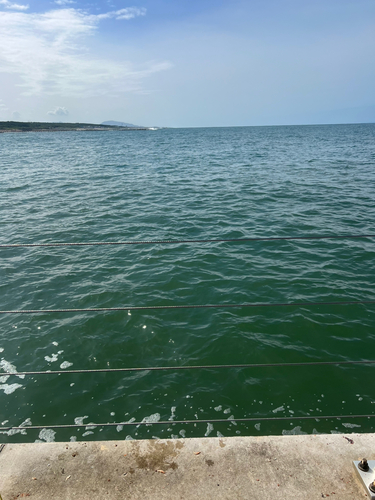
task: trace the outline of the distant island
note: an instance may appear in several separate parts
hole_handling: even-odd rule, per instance
[[[105,122],[101,124],[73,123],[60,123],[38,122],[28,122],[6,121],[0,121],[0,133],[11,132],[42,132],[65,131],[92,131],[123,130],[157,130],[157,127],[144,127],[128,124],[124,124],[121,122]],[[117,123],[121,123],[121,125],[117,125]]]

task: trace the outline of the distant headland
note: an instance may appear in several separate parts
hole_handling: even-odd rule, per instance
[[[134,130],[157,130],[157,127],[148,127],[138,126],[121,122],[105,122],[101,124],[77,123],[61,123],[39,122],[28,122],[6,121],[0,121],[0,133],[11,132],[17,133],[18,132],[43,132],[66,131],[90,131],[127,130],[125,131]]]

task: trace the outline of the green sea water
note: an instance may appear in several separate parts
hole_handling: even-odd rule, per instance
[[[374,431],[375,418],[318,418],[329,415],[375,415],[375,391],[373,381],[375,365],[306,366],[120,373],[93,373],[25,376],[1,376],[2,372],[166,366],[363,360],[375,358],[375,304],[252,308],[125,311],[100,313],[0,314],[0,426],[24,426],[24,430],[2,429],[0,442],[17,442],[185,437]],[[375,124],[360,125],[173,129],[151,131],[0,134],[0,244],[23,243],[208,239],[359,234],[375,234]],[[375,238],[353,239],[161,244],[127,246],[0,248],[0,310],[118,307],[166,305],[357,301],[375,299]],[[164,425],[102,427],[102,423],[169,421]],[[28,425],[45,426],[80,423],[80,428],[29,430]],[[175,420],[208,420],[199,424],[174,424]],[[244,423],[233,421],[245,417],[260,419]],[[287,417],[291,420],[260,420],[265,417]],[[304,416],[317,416],[312,420],[298,419]]]

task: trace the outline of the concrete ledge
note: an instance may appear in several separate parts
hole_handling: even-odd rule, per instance
[[[14,500],[28,497],[32,500],[50,500],[155,499],[161,500],[190,499],[266,500],[271,499],[319,499],[328,497],[338,500],[351,500],[366,497],[363,487],[356,476],[352,461],[360,458],[375,459],[375,434],[338,434],[334,435],[242,437],[166,440],[121,441],[31,444],[6,444],[0,454],[0,493],[3,500]]]

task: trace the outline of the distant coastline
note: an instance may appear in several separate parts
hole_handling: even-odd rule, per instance
[[[0,121],[0,133],[10,133],[33,132],[45,132],[68,131],[111,131],[115,130],[118,131],[141,130],[156,130],[152,127],[122,126],[98,124],[76,123],[59,123],[37,122],[32,122]]]

